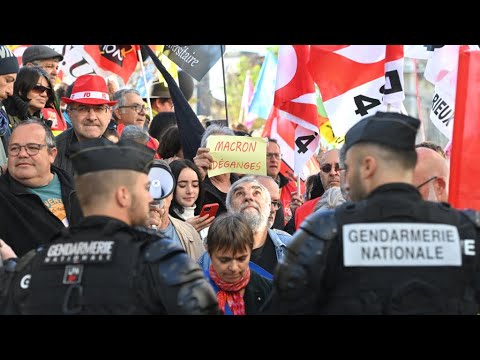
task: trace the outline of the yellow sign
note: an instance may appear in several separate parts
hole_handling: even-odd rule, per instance
[[[208,176],[210,177],[226,173],[256,174],[261,175],[266,175],[266,152],[267,142],[265,138],[241,136],[212,135],[208,137],[207,145],[214,160],[212,168],[208,170]]]

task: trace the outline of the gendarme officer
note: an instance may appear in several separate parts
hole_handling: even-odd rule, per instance
[[[12,283],[15,302],[21,314],[218,314],[216,296],[198,265],[188,256],[182,248],[169,239],[160,237],[144,228],[149,219],[149,203],[153,200],[149,190],[150,183],[148,173],[155,152],[141,144],[125,141],[114,144],[102,138],[80,142],[72,151],[71,158],[75,172],[75,184],[81,206],[86,218],[78,225],[67,228],[54,238],[51,244],[38,251],[29,264],[17,273]]]
[[[478,246],[478,212],[463,212],[450,208],[448,204],[423,201],[416,187],[411,184],[416,161],[415,138],[420,123],[417,119],[401,114],[379,112],[358,122],[347,132],[341,158],[344,163],[346,187],[353,202],[344,204],[333,210],[319,210],[304,221],[283,261],[276,269],[271,309],[274,313],[295,314],[477,314],[480,292],[478,286]]]

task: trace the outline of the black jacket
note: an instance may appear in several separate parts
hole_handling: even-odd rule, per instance
[[[271,309],[273,313],[295,314],[478,314],[480,299],[479,255],[480,251],[479,214],[471,211],[458,211],[447,204],[424,201],[416,188],[409,184],[401,183],[390,183],[378,187],[363,201],[345,203],[332,210],[318,211],[307,217],[295,234],[283,261],[276,269]]]
[[[0,236],[6,243],[10,245],[15,252],[19,257],[41,244],[47,244],[54,235],[65,226],[56,216],[47,209],[40,198],[36,195],[29,192],[25,186],[13,179],[8,172],[0,178]],[[70,225],[75,225],[82,217],[82,213],[73,186],[73,182],[69,176],[62,170],[52,166],[52,171],[58,175],[61,185],[62,198],[65,208],[68,221]]]
[[[245,307],[245,311],[247,315],[258,315],[264,312],[268,305],[269,296],[272,289],[272,281],[262,276],[253,270],[251,270],[251,276],[250,281],[245,289],[244,297]]]
[[[87,216],[78,225],[67,228],[57,234],[50,245],[39,250],[24,269],[12,274],[13,280],[3,278],[10,287],[9,291],[10,305],[6,313],[37,314],[110,314],[172,314],[187,315],[191,314],[210,315],[219,314],[218,306],[215,294],[200,268],[174,240],[159,237],[155,231],[142,228],[134,228],[119,220],[104,216]],[[26,291],[21,285],[26,273],[32,275]],[[22,258],[17,266],[21,265]]]
[[[58,152],[56,157],[54,161],[54,165],[59,168],[67,172],[70,176],[74,177],[74,173],[72,163],[69,157],[70,153],[70,149],[72,145],[78,142],[78,140],[74,132],[74,128],[70,128],[62,132],[62,133],[55,137],[55,141]]]

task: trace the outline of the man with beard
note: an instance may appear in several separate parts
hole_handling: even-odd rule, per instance
[[[461,211],[451,208],[448,204],[424,201],[413,183],[413,176],[417,158],[415,139],[421,121],[403,114],[378,112],[359,121],[345,135],[344,153],[345,186],[352,201],[341,205],[334,209],[318,211],[304,221],[295,236],[284,259],[275,270],[271,312],[283,314],[478,314],[480,291],[478,263],[480,214],[475,211]]]
[[[149,206],[153,199],[150,190],[149,170],[153,162],[154,151],[141,144],[123,139],[115,144],[103,138],[82,141],[72,147],[71,159],[75,172],[75,186],[85,218],[77,225],[60,232],[51,243],[38,250],[29,264],[20,269],[12,281],[11,304],[17,304],[20,314],[62,314],[67,315],[102,314],[218,314],[216,296],[200,268],[179,245],[169,238],[163,238],[144,227],[150,225]]]
[[[279,260],[284,257],[286,248],[292,239],[290,235],[285,233],[279,234],[268,227],[268,221],[271,210],[271,198],[267,189],[253,176],[246,176],[233,183],[227,194],[226,205],[228,213],[241,213],[250,225],[254,234],[254,241],[253,250],[251,256],[251,262],[257,265],[264,271],[263,276],[271,277]],[[204,270],[209,270],[210,262],[207,252],[198,260]]]

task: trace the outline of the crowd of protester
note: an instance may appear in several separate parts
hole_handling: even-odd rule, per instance
[[[171,241],[171,246],[188,255],[189,260],[179,260],[187,268],[196,270],[194,277],[169,268],[155,277],[171,275],[171,279],[155,279],[170,291],[175,281],[195,284],[200,299],[210,299],[212,288],[216,297],[214,312],[209,302],[195,308],[172,305],[173,299],[151,300],[149,284],[142,284],[142,290],[150,294],[135,306],[145,313],[217,313],[237,315],[267,313],[309,313],[322,296],[311,298],[323,289],[335,292],[330,283],[312,284],[326,271],[330,277],[339,253],[333,254],[325,268],[315,268],[318,274],[303,274],[299,267],[315,264],[322,248],[304,239],[319,233],[308,229],[313,213],[327,225],[329,220],[318,215],[328,216],[337,208],[366,198],[376,188],[366,173],[376,171],[367,168],[347,178],[345,160],[354,169],[348,150],[329,149],[316,156],[320,171],[306,179],[306,193],[299,194],[295,180],[279,172],[283,153],[276,139],[268,139],[266,150],[266,175],[228,173],[208,177],[213,161],[207,142],[210,135],[250,136],[248,129],[212,124],[206,127],[195,157],[191,159],[184,158],[180,133],[176,123],[175,109],[168,89],[156,82],[149,88],[154,117],[149,120],[147,104],[136,89],[110,89],[106,80],[97,74],[83,75],[57,97],[53,87],[62,56],[45,46],[39,45],[24,53],[24,66],[19,68],[15,58],[5,47],[0,63],[1,138],[0,161],[2,172],[0,179],[0,253],[5,264],[10,260],[21,263],[20,259],[35,251],[50,260],[41,250],[58,241],[64,241],[76,231],[92,225],[93,217],[102,215],[118,219],[132,226],[141,226],[151,234]],[[150,207],[147,214],[136,214],[141,200],[120,191],[121,185],[114,175],[88,178],[87,172],[133,170],[142,180],[146,169],[130,164],[128,154],[123,160],[111,156],[121,156],[132,142],[151,151],[151,161],[159,161],[170,170],[175,183],[172,192],[163,199],[161,208]],[[448,200],[449,163],[440,146],[425,141],[412,149],[416,161],[402,159],[409,177],[398,175],[393,182],[405,183],[424,200],[440,203]],[[32,296],[26,306],[30,313],[46,309],[41,302],[54,301],[37,293],[39,286],[32,276]],[[385,166],[390,155],[393,170],[397,155],[378,151],[377,167]],[[216,203],[218,207],[215,216],[201,215],[202,207]],[[93,313],[102,313],[97,300],[86,307]],[[172,250],[149,250],[163,260]],[[306,288],[297,290],[295,281],[305,279]],[[324,240],[333,239],[336,233],[315,235]],[[45,116],[44,107],[56,113],[53,120]],[[293,305],[292,291],[304,299]],[[144,305],[150,302],[163,301],[161,308]],[[119,210],[105,209],[113,203],[113,195]],[[35,259],[33,268],[42,273],[42,266]],[[8,295],[9,303],[15,302],[20,295]],[[374,163],[363,148],[364,161]],[[82,307],[66,305],[69,312]],[[398,145],[393,141],[384,145],[394,148]],[[366,180],[364,189],[359,184],[363,176]],[[296,264],[294,268],[287,268],[281,264]],[[74,159],[79,155],[88,165]],[[108,232],[104,231],[102,241],[108,239]],[[118,305],[115,313],[122,313],[122,307]],[[95,148],[86,145],[97,140]],[[373,134],[367,141],[377,141]],[[302,256],[310,258],[303,264]],[[115,226],[104,221],[103,226]]]

